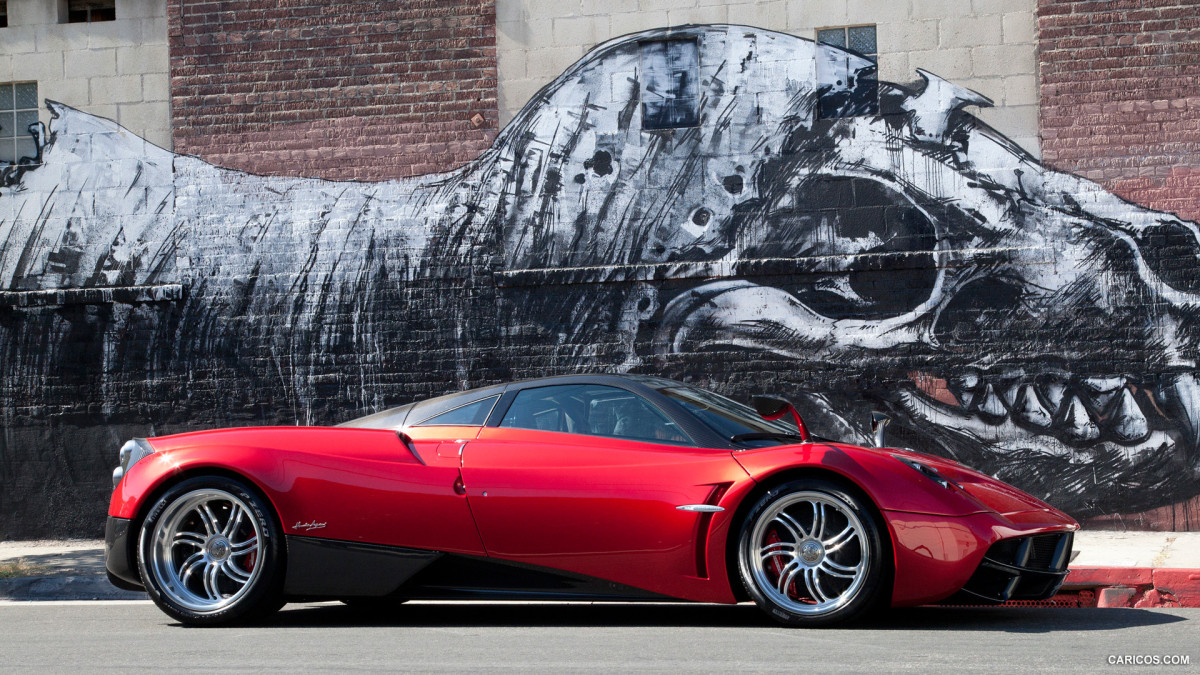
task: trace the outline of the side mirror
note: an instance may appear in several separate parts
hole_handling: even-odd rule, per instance
[[[810,436],[805,424],[793,405],[785,399],[763,396],[752,396],[752,403],[757,413],[765,419],[772,421],[780,419],[790,413],[796,421],[799,435],[803,442],[810,442]]]
[[[883,413],[876,411],[872,411],[871,416],[871,428],[874,440],[875,447],[880,448],[885,447],[885,429],[891,420]]]

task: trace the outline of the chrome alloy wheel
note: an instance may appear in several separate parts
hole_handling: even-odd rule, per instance
[[[861,590],[869,572],[870,544],[862,523],[848,504],[837,497],[821,492],[804,491],[786,494],[771,504],[758,518],[742,553],[758,589],[782,608],[799,615],[814,616],[828,614],[850,603]]]
[[[227,491],[209,488],[192,491],[173,501],[157,521],[152,532],[142,532],[152,537],[148,570],[155,578],[162,593],[181,606],[198,613],[216,612],[237,602],[251,589],[261,573],[262,566],[258,565],[261,536],[258,521],[243,500]]]

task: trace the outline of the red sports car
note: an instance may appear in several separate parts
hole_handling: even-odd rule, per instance
[[[1077,522],[1042,501],[952,461],[894,448],[866,448],[810,437],[795,409],[781,399],[756,398],[754,408],[679,382],[640,376],[589,375],[548,378],[476,389],[394,408],[331,428],[237,428],[132,440],[123,447],[106,529],[107,569],[115,585],[146,590],[163,611],[186,624],[213,625],[262,616],[290,600],[336,599],[373,606],[415,598],[566,599],[677,599],[725,604],[751,599],[777,621],[813,627],[848,620],[877,605],[905,606],[959,599],[977,604],[1050,597],[1064,580]]]

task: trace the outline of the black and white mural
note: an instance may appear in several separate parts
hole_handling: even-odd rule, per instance
[[[252,176],[156,148],[106,120],[54,103],[37,158],[5,170],[0,196],[0,508],[6,536],[94,532],[102,521],[116,449],[129,436],[234,424],[325,424],[445,391],[513,378],[577,371],[648,372],[692,381],[738,396],[767,391],[794,399],[817,434],[865,443],[870,410],[889,412],[891,442],[955,458],[999,476],[1083,518],[1128,513],[1189,500],[1200,491],[1200,269],[1198,225],[1124,201],[1086,180],[1049,168],[965,110],[990,101],[923,70],[913,84],[878,82],[870,59],[793,36],[738,25],[652,30],[600,45],[536,95],[476,162],[450,173],[376,184]],[[1194,530],[1200,521],[1167,524]]]

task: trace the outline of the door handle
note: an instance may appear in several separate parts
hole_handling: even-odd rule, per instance
[[[453,484],[453,488],[455,493],[461,496],[466,496],[466,488],[461,476],[458,476]]]

